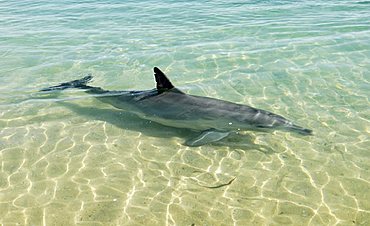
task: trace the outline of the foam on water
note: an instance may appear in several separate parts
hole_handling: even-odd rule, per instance
[[[0,223],[6,225],[290,225],[370,225],[370,161],[369,154],[370,112],[369,107],[370,85],[370,4],[366,1],[209,1],[151,0],[137,1],[35,1],[0,1]],[[58,95],[40,95],[35,92],[42,88],[82,77],[89,73],[94,75],[93,85],[119,90],[138,90],[154,88],[153,66],[162,68],[176,86],[187,93],[208,96],[250,105],[280,114],[303,126],[314,130],[314,136],[305,137],[285,132],[262,133],[252,132],[241,132],[215,144],[192,148],[182,145],[186,139],[194,135],[191,131],[165,127],[101,103],[77,90],[68,90]]]

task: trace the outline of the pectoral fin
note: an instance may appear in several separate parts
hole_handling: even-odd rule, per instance
[[[200,146],[214,142],[218,141],[226,137],[230,134],[230,132],[226,132],[214,130],[207,130],[205,131],[204,131],[198,136],[190,139],[185,142],[186,145],[189,146],[195,147],[196,146]]]

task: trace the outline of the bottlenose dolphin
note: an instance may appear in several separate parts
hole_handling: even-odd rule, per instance
[[[154,66],[154,73],[156,84],[156,88],[150,90],[136,91],[110,91],[97,87],[86,85],[94,78],[90,75],[81,79],[59,84],[59,85],[43,89],[40,91],[48,91],[61,90],[69,88],[76,88],[85,90],[86,93],[93,94],[98,99],[103,102],[108,103],[119,109],[131,112],[144,119],[153,121],[166,126],[181,128],[185,128],[200,132],[197,136],[186,141],[185,144],[189,146],[199,146],[221,140],[226,137],[232,132],[243,130],[263,131],[270,130],[281,130],[292,131],[304,135],[312,135],[312,130],[304,128],[294,124],[282,116],[263,110],[248,106],[213,98],[186,94],[176,88],[162,71],[158,68]]]

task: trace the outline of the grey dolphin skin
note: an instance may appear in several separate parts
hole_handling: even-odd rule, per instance
[[[158,68],[154,66],[154,73],[156,84],[156,88],[150,90],[138,91],[110,91],[97,87],[87,85],[92,79],[91,75],[85,77],[81,79],[68,82],[55,86],[43,89],[40,91],[48,91],[61,90],[69,88],[76,88],[85,90],[86,93],[95,94],[96,98],[103,102],[108,103],[119,109],[131,112],[144,119],[153,121],[163,125],[179,128],[185,128],[200,132],[197,136],[186,141],[185,144],[189,146],[199,146],[221,140],[229,135],[231,132],[243,130],[263,131],[272,130],[283,130],[295,132],[304,135],[312,135],[312,130],[303,128],[294,124],[290,121],[279,115],[264,110],[258,109],[248,106],[208,97],[190,95],[186,94],[174,87],[165,74]]]

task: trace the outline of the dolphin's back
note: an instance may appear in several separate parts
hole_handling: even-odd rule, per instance
[[[181,122],[184,124],[180,127],[191,127],[200,130],[214,128],[226,130],[230,128],[233,123],[238,127],[242,126],[241,123],[247,122],[250,124],[258,124],[258,120],[263,119],[260,117],[253,119],[253,117],[258,110],[251,107],[230,102],[207,97],[188,95],[174,91],[168,91],[163,93],[147,98],[138,101],[136,104],[139,110],[144,114],[146,118],[150,118],[154,120],[169,121],[167,122],[173,124],[173,121]]]

